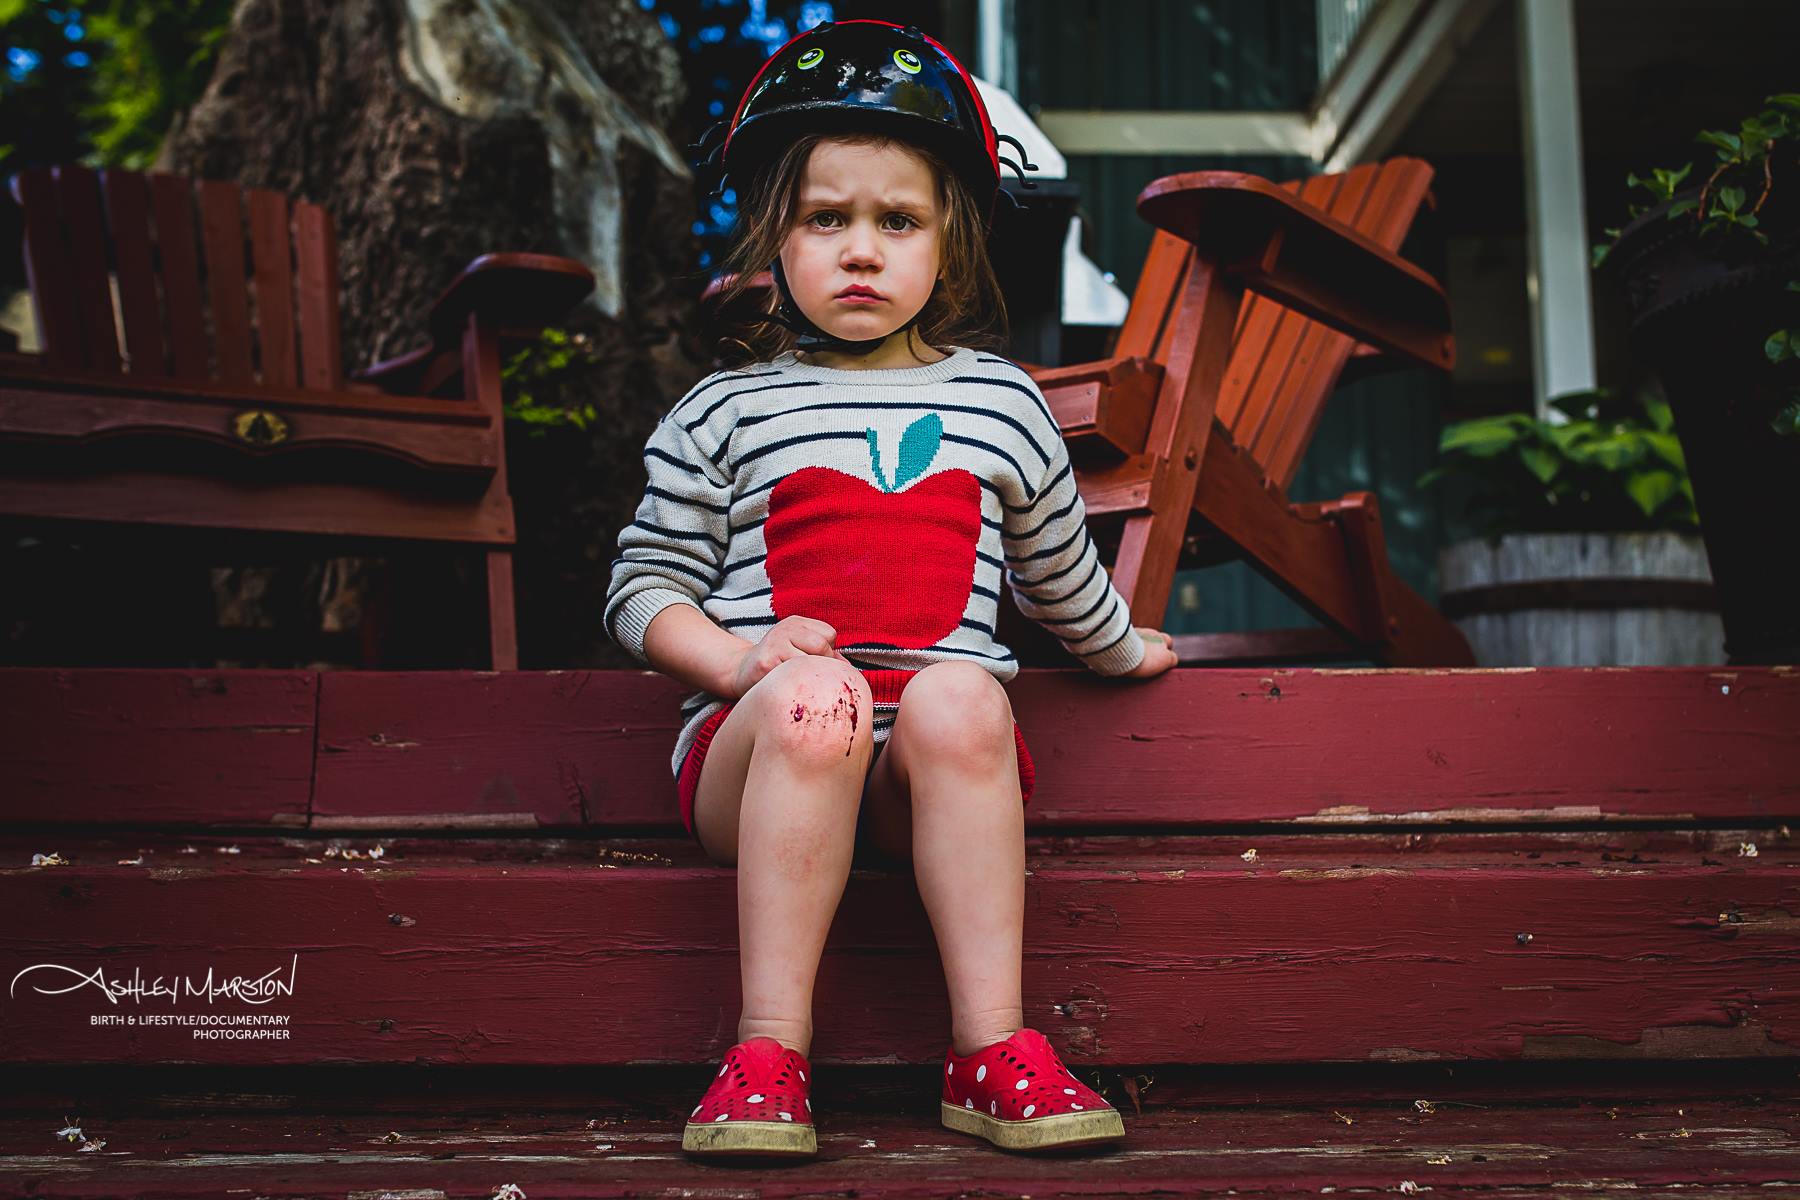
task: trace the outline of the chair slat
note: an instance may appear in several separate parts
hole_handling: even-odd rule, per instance
[[[97,175],[90,169],[76,164],[56,167],[58,199],[67,238],[86,366],[105,371],[119,371],[121,363],[107,259],[107,234]]]
[[[338,305],[338,272],[335,240],[329,215],[322,207],[303,201],[295,206],[296,241],[298,265],[299,317],[303,387],[333,391],[343,388]]]
[[[1169,360],[1174,339],[1177,335],[1177,318],[1179,310],[1179,297],[1185,293],[1196,266],[1196,257],[1191,246],[1183,244],[1180,271],[1174,276],[1174,289],[1171,294],[1169,310],[1154,346],[1155,361],[1167,364]]]
[[[1300,198],[1304,185],[1317,176],[1304,176],[1284,181],[1277,185],[1280,189]],[[1241,336],[1245,324],[1250,318],[1254,306],[1247,303],[1240,311],[1238,324],[1234,332],[1234,344],[1237,337]]]
[[[57,203],[55,178],[48,167],[32,167],[18,173],[12,179],[12,191],[23,210],[25,229],[25,261],[43,352],[49,361],[60,365],[79,366],[86,365],[78,305],[61,214]]]
[[[112,232],[129,372],[148,377],[165,377],[169,374],[157,293],[154,261],[149,232],[149,190],[142,173],[122,170],[106,170],[101,178]]]
[[[1255,445],[1267,417],[1269,405],[1293,366],[1292,353],[1306,319],[1272,299],[1256,296],[1256,311],[1245,325],[1221,387],[1221,421],[1232,433],[1234,442],[1248,451]],[[1299,189],[1300,200],[1322,209],[1328,207],[1346,180],[1344,175],[1326,174],[1307,178]]]
[[[1365,233],[1383,246],[1398,249],[1413,225],[1419,209],[1425,204],[1433,172],[1429,165],[1417,159],[1398,159],[1385,164],[1384,178],[1390,187],[1384,207],[1377,213]]]
[[[223,382],[245,384],[253,382],[250,347],[249,303],[244,250],[245,235],[240,188],[230,181],[204,180],[198,184],[209,300],[211,308],[218,378]]]
[[[1120,357],[1136,356],[1165,361],[1159,350],[1165,340],[1192,255],[1192,247],[1174,235],[1159,229],[1154,232],[1150,250],[1133,295],[1126,319],[1115,342],[1114,355]]]
[[[1278,358],[1271,364],[1272,342],[1283,321],[1284,308],[1269,298],[1253,294],[1246,298],[1235,335],[1233,358],[1222,381],[1217,414],[1218,421],[1233,434],[1233,441],[1247,440],[1244,411],[1247,398],[1253,394],[1265,370],[1282,371],[1287,365]],[[1283,187],[1310,203],[1326,202],[1341,181],[1341,176],[1315,175],[1287,182]]]
[[[1297,385],[1294,395],[1283,402],[1287,411],[1283,427],[1267,453],[1266,472],[1284,490],[1290,485],[1321,420],[1325,404],[1354,348],[1356,340],[1314,321],[1309,335],[1316,347],[1309,376]],[[1428,185],[1431,171],[1420,161],[1402,159],[1381,164],[1367,196],[1354,218],[1336,212],[1331,214],[1383,247],[1396,250],[1413,222]]]
[[[174,376],[205,378],[209,374],[197,257],[191,181],[183,178],[155,172],[149,177],[156,227]]]
[[[291,235],[288,200],[284,194],[264,189],[249,189],[247,193],[250,216],[257,324],[262,382],[270,386],[292,387],[296,385],[295,330]]]
[[[1244,445],[1255,462],[1268,474],[1283,430],[1293,416],[1295,407],[1322,407],[1326,395],[1312,388],[1316,380],[1313,370],[1321,350],[1329,344],[1324,335],[1341,336],[1311,318],[1284,307],[1280,331],[1271,348],[1271,356],[1280,355],[1286,366],[1279,378],[1267,379],[1245,406],[1257,414],[1254,427],[1246,421]],[[1377,176],[1376,164],[1363,164],[1341,175],[1329,196],[1312,203],[1323,212],[1354,228]]]

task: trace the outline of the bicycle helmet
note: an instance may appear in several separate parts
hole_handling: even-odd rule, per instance
[[[793,38],[766,61],[748,85],[731,117],[712,126],[690,150],[699,155],[695,170],[712,195],[745,184],[803,134],[822,132],[872,132],[888,135],[938,154],[968,187],[990,226],[1000,193],[1000,166],[1009,165],[1027,188],[1024,170],[1035,170],[1018,139],[996,133],[971,75],[943,46],[916,28],[873,19],[823,23]],[[778,258],[770,267],[782,300],[772,319],[799,334],[796,349],[868,353],[890,337],[844,340],[818,327],[798,308]],[[998,152],[1002,141],[1018,149],[1023,166]],[[923,307],[893,332],[902,332],[917,322]]]

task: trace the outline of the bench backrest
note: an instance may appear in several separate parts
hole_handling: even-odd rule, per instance
[[[162,379],[212,379],[234,387],[342,391],[337,248],[331,217],[322,207],[274,191],[166,174],[60,165],[27,169],[12,177],[11,187],[25,214],[25,259],[46,361],[51,366]],[[116,277],[117,316],[110,275]]]
[[[1322,409],[1355,345],[1355,340],[1264,296],[1249,293],[1240,308],[1230,360],[1216,404],[1215,418],[1273,482],[1285,492],[1315,431]],[[1284,189],[1388,249],[1398,249],[1428,192],[1433,169],[1421,159],[1398,157],[1335,174],[1324,174],[1283,184]],[[1193,245],[1160,228],[1155,234],[1114,351],[1118,357],[1141,356],[1166,365],[1176,324],[1174,314],[1195,254]]]

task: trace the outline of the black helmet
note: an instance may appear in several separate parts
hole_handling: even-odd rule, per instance
[[[937,153],[967,186],[990,224],[1000,190],[1000,165],[1008,165],[1025,184],[1023,170],[1035,170],[1017,139],[996,133],[971,75],[943,46],[913,26],[902,27],[885,21],[861,19],[821,24],[791,39],[765,62],[745,91],[732,116],[715,124],[692,149],[703,158],[695,165],[710,193],[747,184],[761,168],[804,134],[822,132],[871,132],[887,134]],[[784,302],[774,319],[803,335],[798,348],[867,352],[886,338],[850,341],[825,333],[798,311],[778,261],[771,265]],[[1000,141],[1018,148],[1023,165],[997,153]]]
[[[1023,167],[998,153],[998,142],[1008,142],[1026,156],[1018,139],[996,133],[971,75],[943,46],[914,26],[902,27],[885,21],[862,19],[823,23],[791,39],[765,62],[745,90],[732,116],[712,127],[695,149],[706,155],[702,168],[715,172],[715,187],[741,186],[802,134],[829,131],[888,133],[932,150],[950,164],[988,214],[996,199],[1003,162],[1023,178],[1023,170],[1037,168],[1027,161]]]

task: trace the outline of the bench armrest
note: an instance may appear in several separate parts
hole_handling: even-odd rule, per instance
[[[1249,288],[1353,337],[1422,364],[1447,371],[1455,362],[1448,303],[1439,284],[1420,268],[1266,180],[1242,173],[1209,171],[1177,174],[1153,181],[1138,197],[1137,210],[1147,221],[1193,244],[1202,258],[1214,262]]]

